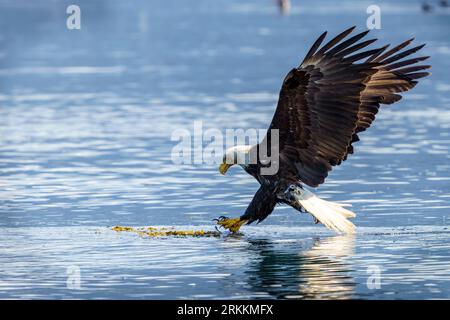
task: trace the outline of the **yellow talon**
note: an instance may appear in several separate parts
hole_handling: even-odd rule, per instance
[[[221,218],[217,219],[217,224],[222,227],[226,229],[227,229],[233,233],[237,233],[242,225],[247,222],[247,220],[243,220],[239,218],[236,218],[232,219],[224,217],[219,217]]]

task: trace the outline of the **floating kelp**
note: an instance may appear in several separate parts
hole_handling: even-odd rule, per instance
[[[120,232],[132,232],[136,233],[141,236],[156,237],[166,237],[170,236],[179,237],[219,237],[221,232],[216,231],[194,230],[177,230],[173,227],[140,227],[136,228],[124,226],[116,226],[111,228],[113,231]]]

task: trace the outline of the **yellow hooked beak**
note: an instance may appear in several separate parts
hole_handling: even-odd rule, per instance
[[[228,170],[232,165],[232,164],[223,163],[219,166],[219,170],[222,175],[225,175]]]

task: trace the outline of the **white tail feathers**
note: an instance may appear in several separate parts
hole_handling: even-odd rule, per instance
[[[355,233],[356,226],[346,218],[352,218],[356,216],[356,214],[349,210],[344,208],[342,204],[321,199],[311,192],[305,189],[297,188],[294,195],[304,209],[314,216],[314,217],[328,228],[337,232],[349,234]]]

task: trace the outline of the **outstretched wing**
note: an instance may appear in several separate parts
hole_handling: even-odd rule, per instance
[[[381,48],[357,52],[377,40],[375,39],[359,42],[369,31],[358,34],[345,41],[341,41],[353,31],[354,26],[338,35],[319,49],[326,35],[326,31],[317,39],[298,68],[292,69],[285,78],[281,89],[277,108],[266,137],[270,144],[270,129],[279,129],[279,155],[285,159],[280,165],[289,165],[288,172],[296,172],[297,178],[311,187],[315,187],[322,183],[332,168],[346,159],[348,154],[353,153],[352,143],[359,140],[357,134],[370,126],[381,104],[390,104],[402,99],[398,93],[406,91],[414,87],[417,79],[427,76],[428,72],[418,72],[431,66],[415,64],[429,57],[423,57],[401,60],[421,49],[423,45],[399,52],[410,43],[411,39],[386,52],[387,46]]]

